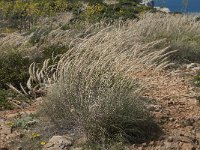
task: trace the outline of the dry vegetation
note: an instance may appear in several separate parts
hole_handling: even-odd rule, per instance
[[[142,20],[141,18],[136,24],[133,24],[133,29],[134,27],[137,31],[137,35],[142,38],[140,38],[143,42],[164,39],[166,40],[164,44],[162,45],[166,46],[170,46],[172,50],[177,50],[177,54],[172,57],[172,61],[176,62],[177,63],[183,63],[198,62],[199,60],[200,53],[198,52],[200,51],[199,46],[199,41],[200,23],[197,18],[196,16],[189,16],[177,14],[172,15],[170,14],[162,14],[158,13],[156,14],[148,14],[144,15]]]
[[[123,72],[124,75],[131,71],[136,72],[145,68],[149,68],[153,67],[157,69],[162,69],[177,66],[186,62],[196,62],[199,54],[198,38],[196,36],[195,32],[198,32],[199,24],[194,17],[178,15],[156,14],[151,14],[149,13],[142,16],[142,18],[138,21],[118,21],[111,25],[102,22],[98,24],[90,26],[87,30],[82,30],[77,36],[73,36],[70,41],[68,37],[66,42],[71,41],[67,53],[62,56],[58,66],[59,68],[65,59],[69,59],[73,53],[74,56],[81,58],[80,54],[84,54],[83,56],[90,59],[94,68],[97,68],[98,64],[102,62],[106,63],[111,60],[113,60],[112,65],[118,72]],[[69,30],[65,33],[58,29],[51,33],[46,38],[48,43],[53,40],[53,45],[59,44],[59,39],[66,39],[66,35],[73,32]],[[36,81],[44,77],[41,75],[34,70],[35,66],[33,64],[31,74],[33,79]],[[84,63],[83,59],[79,59],[81,65],[85,64],[87,68],[88,63]],[[43,69],[46,67],[49,71],[48,65],[45,63]],[[62,45],[66,43],[61,40]],[[180,28],[178,24],[183,24]],[[55,79],[57,71],[53,77]],[[95,59],[97,63],[93,62]],[[54,69],[57,66],[53,66]]]
[[[141,70],[142,65],[149,67],[153,66],[157,59],[158,52],[151,53],[152,56],[143,56],[142,53],[147,53],[151,45],[152,49],[158,42],[151,43],[145,46],[137,45],[131,45],[131,35],[126,38],[127,30],[125,25],[118,26],[114,25],[99,31],[99,32],[92,36],[84,38],[83,41],[71,49],[63,55],[58,63],[55,73],[53,76],[56,81],[48,90],[47,99],[44,104],[43,110],[44,108],[55,124],[62,128],[75,129],[79,129],[87,135],[88,140],[95,142],[103,142],[102,144],[111,140],[122,140],[128,142],[140,142],[151,139],[159,130],[157,132],[157,127],[152,121],[145,110],[144,104],[148,102],[139,94],[140,88],[134,80],[126,77],[126,72],[132,72]],[[141,63],[146,60],[146,64]]]
[[[32,63],[29,68],[29,79],[27,83],[27,87],[24,91],[28,90],[27,94],[40,90],[46,94],[46,98],[42,106],[43,111],[59,129],[73,130],[77,130],[80,134],[84,133],[87,137],[88,141],[97,142],[103,145],[112,141],[133,142],[142,142],[152,139],[159,135],[160,131],[159,127],[153,121],[145,107],[150,101],[142,95],[143,88],[147,88],[149,83],[140,82],[133,76],[148,69],[152,71],[168,69],[187,62],[198,62],[200,55],[199,42],[200,24],[194,17],[188,16],[163,14],[159,13],[148,13],[142,15],[140,20],[117,21],[111,24],[103,22],[93,25],[87,24],[86,28],[79,29],[75,28],[63,31],[63,26],[57,26],[53,28],[43,29],[39,28],[30,34],[20,35],[16,33],[12,34],[0,39],[0,51],[4,50],[8,46],[18,51],[25,57],[28,51],[30,60],[36,60],[37,56],[32,54],[44,54],[46,48],[49,53],[38,63]],[[61,50],[58,54],[55,50]],[[54,47],[62,47],[58,49]]]

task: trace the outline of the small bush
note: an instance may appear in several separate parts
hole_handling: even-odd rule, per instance
[[[70,29],[70,25],[68,24],[66,24],[62,26],[61,29],[61,30],[65,31]]]
[[[7,88],[7,83],[11,83],[13,86],[18,87],[19,87],[20,83],[26,83],[26,80],[27,82],[29,76],[28,72],[29,64],[30,66],[30,61],[28,57],[23,57],[21,53],[12,51],[8,51],[7,54],[2,54],[4,55],[0,56],[0,88]]]
[[[52,57],[53,56],[51,55],[56,56],[60,54],[62,54],[66,52],[67,52],[68,48],[65,46],[55,45],[51,45],[49,46],[44,48],[43,53],[42,51],[43,58],[42,62],[44,60]]]
[[[6,109],[12,109],[13,108],[12,104],[8,102],[8,100],[9,92],[6,90],[0,90],[0,111]]]
[[[36,121],[33,117],[29,116],[28,116],[15,120],[13,127],[14,126],[16,128],[20,128],[27,129],[32,125],[36,123]]]
[[[49,59],[49,65],[53,64],[51,63],[57,63],[55,62],[59,61],[59,55],[61,55],[68,51],[69,48],[68,47],[56,44],[57,45],[49,45],[43,48],[42,52],[40,53],[35,54],[35,55],[32,59],[32,61],[37,63],[37,66],[42,67],[43,61],[47,59]],[[57,57],[57,59],[53,59],[56,57]]]
[[[88,22],[93,23],[98,22],[103,19],[109,20],[109,21],[117,19],[124,19],[122,20],[133,19],[138,18],[138,14],[151,10],[152,10],[152,8],[141,5],[139,5],[137,1],[132,1],[129,0],[125,1],[119,1],[119,3],[108,5],[99,1],[90,3],[83,9],[81,5],[79,5],[74,13],[76,16],[77,20],[87,21]],[[75,6],[77,6],[76,4]]]
[[[145,111],[144,104],[144,100],[140,97],[134,92],[138,87],[132,81],[125,79],[118,75],[114,74],[98,72],[94,73],[89,78],[87,73],[76,73],[73,69],[66,72],[68,72],[62,80],[51,87],[48,93],[46,102],[44,108],[47,114],[57,126],[61,128],[72,129],[80,129],[86,134],[89,141],[96,142],[106,142],[106,143],[111,141],[140,142],[151,139],[152,137],[152,131],[157,132],[157,127],[150,118],[147,111]]]
[[[194,78],[194,82],[196,86],[200,87],[200,69],[197,73],[197,74]]]

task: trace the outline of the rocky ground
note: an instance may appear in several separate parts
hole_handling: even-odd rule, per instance
[[[151,112],[155,119],[161,127],[163,131],[163,135],[157,140],[146,143],[140,144],[135,144],[131,146],[126,147],[127,150],[192,150],[196,150],[200,149],[200,108],[198,100],[196,98],[199,92],[197,87],[193,83],[193,79],[196,72],[199,68],[199,64],[189,64],[191,65],[186,65],[174,70],[168,71],[162,71],[148,70],[139,73],[135,75],[141,82],[148,83],[148,87],[144,91],[144,95],[154,100],[154,104],[148,105],[148,108]],[[20,139],[21,134],[16,131],[12,131],[12,125],[9,125],[9,122],[14,118],[29,114],[35,113],[37,109],[37,105],[33,105],[25,109],[20,109],[9,111],[4,111],[0,112],[0,122],[1,126],[0,131],[1,135],[0,144],[1,150],[9,149],[9,142],[16,139],[16,138]],[[77,147],[75,143],[76,139],[74,139],[68,135],[63,136],[57,135],[51,138],[48,143],[43,143],[43,149],[46,150],[72,149],[77,150],[81,150],[81,147]],[[23,149],[23,147],[15,147],[14,149]]]

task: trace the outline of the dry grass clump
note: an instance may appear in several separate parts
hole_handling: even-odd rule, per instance
[[[102,70],[100,69],[106,70],[112,68],[112,71],[125,74],[126,75],[131,72],[137,72],[145,68],[149,68],[153,67],[159,69],[166,68],[172,64],[168,61],[168,57],[176,51],[170,51],[170,47],[160,49],[156,48],[165,41],[162,40],[156,41],[146,44],[144,44],[137,42],[134,31],[127,25],[120,22],[119,23],[111,26],[108,26],[98,32],[97,33],[93,32],[87,36],[80,38],[78,38],[75,40],[76,45],[74,44],[73,48],[69,49],[65,54],[60,57],[60,61],[57,62],[52,65],[49,65],[49,60],[45,61],[41,69],[36,68],[34,64],[30,66],[29,70],[30,76],[28,84],[28,87],[32,88],[32,83],[39,83],[39,85],[48,86],[48,84],[54,83],[62,75],[62,71],[73,59],[76,65],[75,68],[92,68],[93,70],[97,69]]]
[[[107,71],[84,69],[80,73],[79,68],[74,68],[74,64],[70,64],[65,71],[65,72],[58,82],[51,86],[49,90],[48,89],[47,99],[44,106],[45,112],[60,129],[77,130],[85,133],[89,141],[95,142],[106,143],[111,141],[136,142],[142,142],[155,137],[157,132],[159,132],[157,125],[153,122],[144,106],[145,102],[143,98],[141,98],[137,92],[138,86],[132,81],[124,78],[114,73],[108,72]]]
[[[125,40],[129,40],[128,38],[130,35],[130,41],[138,44],[142,44],[165,39],[163,43],[157,46],[158,49],[164,48],[170,45],[170,50],[177,50],[176,55],[171,56],[171,61],[180,62],[186,62],[190,61],[193,62],[198,61],[200,56],[199,49],[199,36],[200,28],[199,21],[193,16],[180,15],[180,14],[175,15],[158,13],[146,13],[143,15],[141,15],[139,20],[131,20],[124,22],[116,21],[112,22],[113,26],[120,26],[123,24],[124,27],[120,28],[120,33],[123,29],[123,32],[128,31],[122,35],[127,37]],[[66,22],[67,30],[63,30],[63,26],[56,25],[48,31],[48,34],[43,35],[41,31],[49,29],[48,25],[42,28],[38,27],[32,31],[30,31],[30,34],[25,34],[22,37],[19,33],[14,33],[5,37],[0,38],[0,51],[6,49],[9,45],[13,48],[23,51],[27,54],[27,50],[32,57],[35,53],[39,53],[46,47],[51,45],[72,46],[76,45],[81,42],[86,37],[93,35],[97,32],[107,27],[109,23],[105,23],[103,20],[99,23],[94,25],[84,22],[80,23],[78,22],[70,23]],[[61,22],[57,22],[58,25]]]
[[[171,57],[171,61],[180,62],[199,62],[200,54],[200,40],[199,36],[200,30],[200,22],[198,21],[197,20],[195,16],[180,15],[180,14],[175,15],[167,14],[156,13],[154,14],[148,13],[144,15],[143,15],[139,21],[137,22],[131,22],[132,29],[136,31],[136,35],[140,38],[140,40],[144,42],[148,42],[162,39],[166,39],[165,43],[162,45],[167,46],[171,46],[172,49],[176,49],[177,53]]]
[[[48,34],[44,36],[38,35],[40,37],[34,46],[29,43],[34,34],[32,33],[23,37],[19,36],[19,43],[15,42],[16,40],[9,36],[0,39],[4,44],[0,47],[3,51],[11,41],[11,46],[20,51],[24,51],[24,54],[28,55],[33,58],[37,58],[41,56],[44,50],[48,47],[58,45],[58,47],[66,47],[67,51],[68,51],[56,65],[51,63],[45,63],[41,70],[35,68],[35,65],[31,65],[29,70],[31,75],[28,84],[29,90],[30,90],[39,84],[39,86],[47,86],[57,80],[59,73],[56,69],[60,71],[60,66],[68,59],[73,56],[83,58],[87,57],[92,62],[91,67],[95,68],[99,67],[98,63],[103,61],[107,62],[113,60],[114,64],[110,65],[118,72],[122,72],[126,75],[130,72],[136,72],[146,68],[154,67],[161,69],[180,63],[189,61],[194,62],[199,60],[200,53],[199,52],[199,40],[198,35],[199,29],[199,23],[193,17],[189,16],[162,14],[159,13],[155,14],[146,13],[148,14],[143,15],[140,20],[119,21],[113,22],[110,24],[103,21],[97,24],[92,25],[86,24],[84,28],[80,29],[70,29],[63,31],[61,27],[51,29]],[[78,64],[88,67],[86,63],[81,59]],[[77,55],[84,54],[84,57]],[[8,44],[5,44],[7,40]]]
[[[141,89],[134,79],[129,79],[125,74],[129,72],[136,72],[146,68],[156,67],[160,68],[168,66],[166,59],[168,55],[168,48],[160,50],[156,49],[156,45],[161,43],[163,41],[157,41],[147,44],[140,44],[135,42],[135,36],[128,26],[124,24],[119,24],[117,25],[109,26],[93,35],[87,36],[81,39],[81,42],[65,53],[58,62],[56,66],[45,66],[50,70],[54,68],[55,72],[52,76],[52,83],[48,90],[46,100],[42,108],[45,109],[46,113],[58,127],[70,129],[79,129],[87,135],[88,140],[99,142],[107,142],[110,140],[124,140],[130,142],[142,142],[150,139],[157,134],[158,136],[159,129],[150,118],[148,113],[145,109],[145,101],[140,94]]]

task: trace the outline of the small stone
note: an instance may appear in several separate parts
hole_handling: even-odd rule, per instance
[[[169,142],[164,142],[164,145],[166,149],[170,149],[171,147],[171,143]]]
[[[17,150],[22,150],[24,149],[20,146],[21,147],[17,147]]]
[[[181,147],[181,149],[186,150],[195,150],[195,146],[194,148],[193,144],[189,143],[183,143]]]
[[[179,146],[182,146],[183,144],[183,142],[179,142]]]
[[[31,120],[33,121],[29,121],[27,124],[27,126],[31,126],[37,123],[37,121],[35,120]]]
[[[155,145],[154,144],[154,141],[152,141],[148,144],[151,146]]]
[[[169,122],[170,121],[172,122],[176,120],[173,118],[169,118]]]
[[[158,112],[162,109],[161,108],[159,105],[155,105],[151,104],[147,106],[147,109],[150,111],[154,111]]]
[[[145,147],[147,146],[147,143],[142,143],[142,146]]]
[[[139,147],[136,149],[140,150],[143,150],[143,147]]]
[[[173,140],[173,137],[168,137],[168,142],[173,142],[174,138]]]
[[[136,149],[136,145],[134,144],[130,146],[130,150],[132,150]]]

